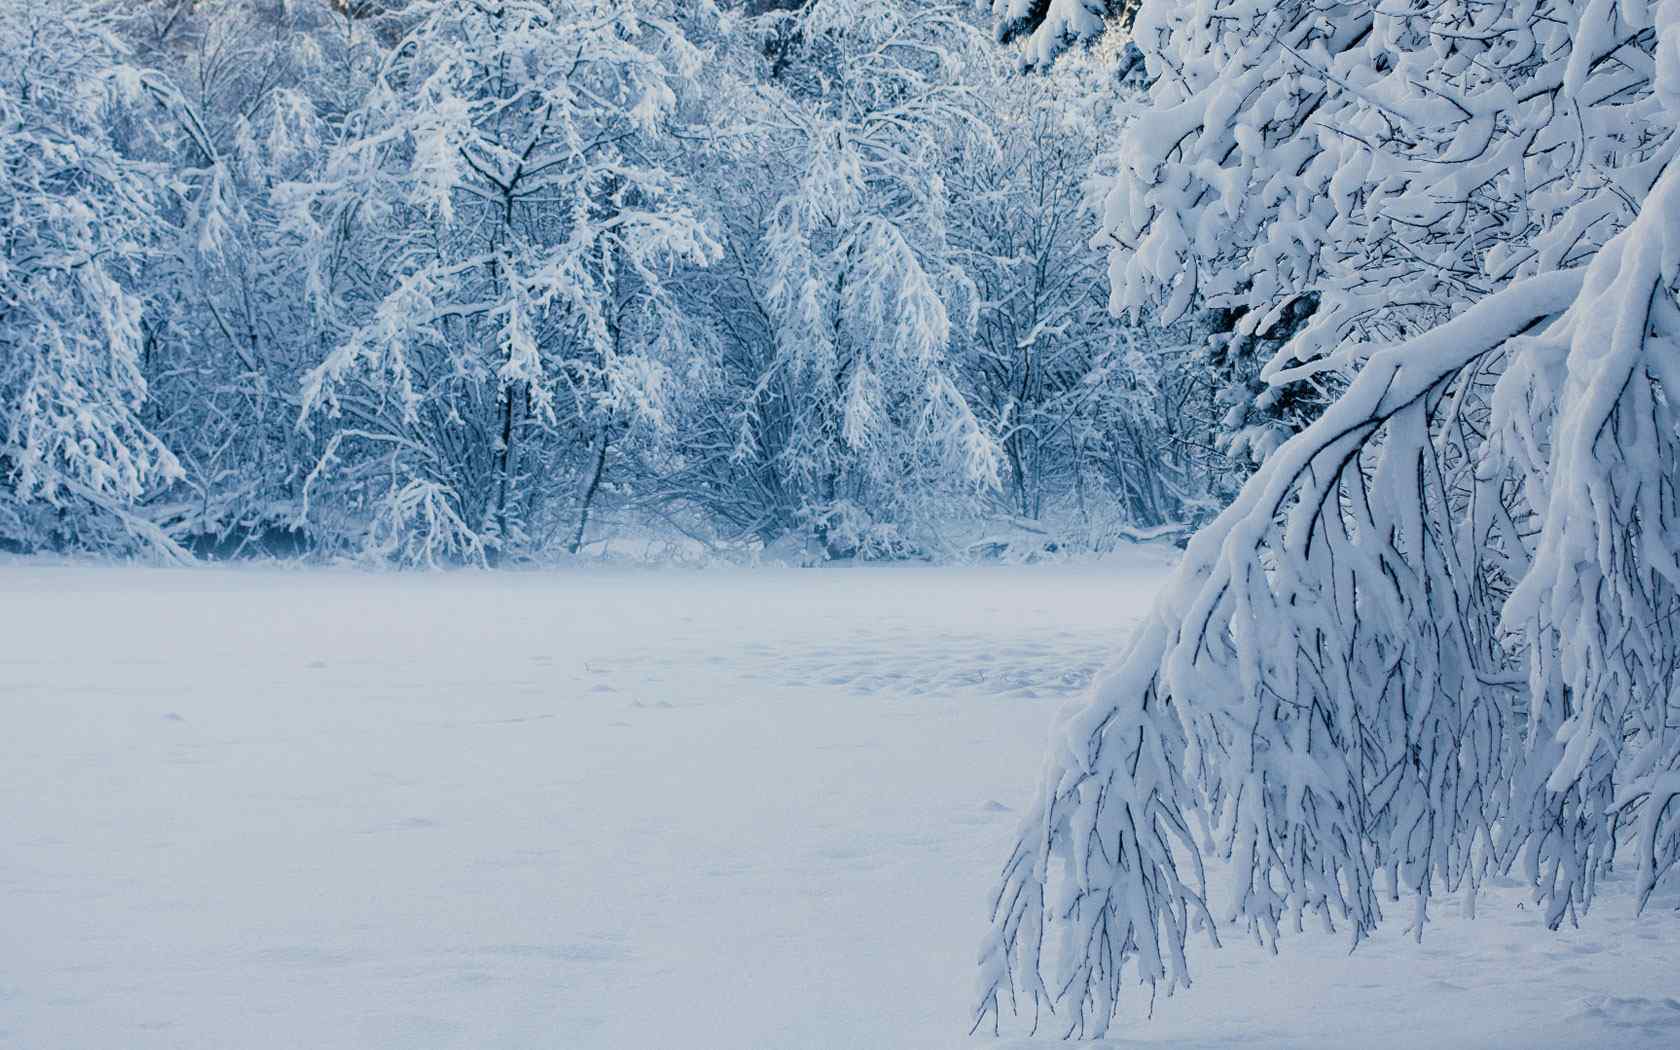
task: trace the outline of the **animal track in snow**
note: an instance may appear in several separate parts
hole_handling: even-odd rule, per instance
[[[1607,995],[1596,995],[1584,999],[1581,1016],[1618,1029],[1638,1029],[1653,1035],[1671,1033],[1680,1040],[1680,999],[1672,998],[1622,997]]]
[[[786,644],[773,649],[756,646],[739,649],[737,666],[747,679],[794,685],[810,683],[842,687],[857,695],[937,696],[959,694],[1031,699],[1064,697],[1083,692],[1099,669],[1117,653],[1116,630],[1107,627],[1078,635],[1064,630],[1036,637],[944,633],[914,641],[899,637],[860,635],[844,643]]]

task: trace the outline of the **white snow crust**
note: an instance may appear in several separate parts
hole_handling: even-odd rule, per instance
[[[978,948],[993,885],[1057,716],[1147,609],[1168,565],[1149,551],[1095,566],[380,575],[333,571],[112,569],[13,563],[0,570],[0,1046],[20,1050],[337,1050],[341,1048],[921,1048],[1053,1045],[1054,1024],[1040,1038],[968,1036]],[[1672,892],[1635,925],[1628,872],[1577,928],[1550,935],[1518,886],[1493,886],[1471,919],[1439,900],[1421,945],[1392,922],[1350,957],[1343,935],[1291,935],[1274,961],[1232,929],[1197,961],[1196,983],[1099,1046],[1221,1047],[1680,1046],[1680,915]]]

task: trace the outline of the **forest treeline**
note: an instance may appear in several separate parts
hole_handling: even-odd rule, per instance
[[[1109,296],[1109,250],[1092,190],[1136,53],[1115,42],[1029,76],[983,5],[849,0],[734,5],[642,0],[0,0],[0,498],[0,543],[12,550],[198,555],[303,554],[425,564],[544,558],[620,533],[679,534],[718,548],[793,547],[815,557],[970,556],[996,530],[1044,546],[1100,546],[1130,532],[1193,527],[1227,502],[1257,457],[1317,402],[1267,393],[1258,372],[1291,318],[1239,339],[1230,312],[1126,310]]]

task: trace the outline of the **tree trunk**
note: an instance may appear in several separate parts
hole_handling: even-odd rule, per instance
[[[593,501],[597,493],[604,474],[604,467],[609,441],[609,426],[603,425],[597,439],[597,447],[592,471],[582,499],[577,528],[573,539],[569,546],[569,552],[575,555],[580,552],[585,536]]]
[[[499,469],[499,486],[496,509],[496,523],[498,535],[505,547],[509,531],[508,511],[511,489],[511,477],[514,465],[513,444],[514,389],[510,386],[503,393],[503,415],[501,433],[501,449]]]

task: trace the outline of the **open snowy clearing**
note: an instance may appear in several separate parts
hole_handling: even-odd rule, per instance
[[[988,890],[1036,778],[1052,718],[1145,611],[1165,563],[1145,552],[1120,565],[983,570],[893,569],[371,576],[347,572],[118,570],[7,564],[0,579],[0,1045],[28,1050],[332,1048],[930,1048],[1000,1044],[966,1034]],[[1484,898],[1473,922],[1444,900],[1421,946],[1404,937],[1401,915],[1350,958],[1341,937],[1297,936],[1271,964],[1231,930],[1226,951],[1196,953],[1197,985],[1136,1022],[1114,1046],[1680,1046],[1680,919],[1672,891],[1636,926],[1625,887],[1611,891],[1581,929],[1546,935],[1514,886]]]

